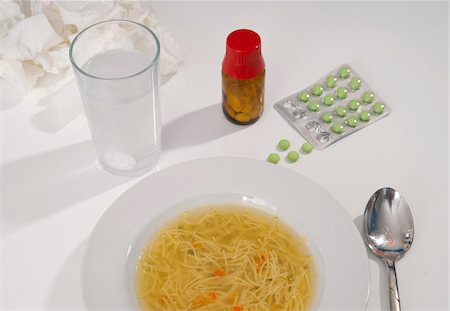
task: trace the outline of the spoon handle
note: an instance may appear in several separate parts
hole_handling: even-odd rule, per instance
[[[391,311],[399,311],[401,310],[399,293],[398,288],[397,277],[396,273],[395,262],[390,260],[386,260],[386,262],[388,270],[389,288],[390,308]]]

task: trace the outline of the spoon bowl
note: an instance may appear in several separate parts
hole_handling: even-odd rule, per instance
[[[389,276],[390,302],[391,310],[400,310],[400,300],[398,292],[397,278],[395,268],[395,262],[402,258],[406,252],[410,249],[414,238],[414,229],[413,218],[409,207],[405,199],[395,190],[391,188],[381,188],[374,193],[368,202],[364,213],[363,228],[365,240],[368,247],[377,255],[385,261],[388,269]]]

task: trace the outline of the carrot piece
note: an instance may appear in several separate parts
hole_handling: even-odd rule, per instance
[[[215,276],[223,276],[225,274],[225,270],[223,268],[218,270],[217,270],[212,274]]]
[[[234,311],[242,311],[244,309],[243,306],[237,305],[235,306],[233,306],[232,309]]]
[[[193,242],[192,245],[195,249],[197,249],[201,247],[201,243],[199,242]]]
[[[205,297],[206,296],[201,296],[197,297],[195,300],[194,298],[193,304],[196,305],[202,305],[207,303],[207,301]]]
[[[168,298],[167,295],[165,295],[164,293],[160,295],[160,300],[162,303],[166,303],[168,302]]]
[[[208,297],[211,302],[214,302],[217,298],[217,294],[213,292],[212,292],[208,294]]]
[[[203,295],[202,296],[198,296],[193,302],[193,305],[203,305],[214,302],[217,300],[217,294],[213,292],[210,292],[207,296]]]

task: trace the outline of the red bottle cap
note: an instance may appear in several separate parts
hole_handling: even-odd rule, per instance
[[[265,64],[261,52],[261,40],[259,35],[254,31],[246,29],[241,29],[232,32],[228,35],[226,43],[226,54],[223,61],[222,68],[222,72],[237,79],[251,79],[261,74],[265,68]]]

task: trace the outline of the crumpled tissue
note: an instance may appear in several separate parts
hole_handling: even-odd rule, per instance
[[[94,23],[111,19],[124,19],[131,20],[144,24],[155,32],[161,42],[160,65],[160,72],[163,82],[175,73],[181,64],[183,59],[181,48],[175,41],[169,31],[159,24],[152,11],[148,2],[142,1],[79,1],[1,0],[0,5],[0,84],[2,92],[12,90],[20,92],[24,96],[34,89],[39,89],[37,97],[44,97],[59,91],[70,82],[75,80],[69,58],[69,51],[70,43],[81,30]],[[0,97],[1,106],[11,106],[11,98],[21,98],[16,96],[8,96],[3,93]],[[12,88],[5,87],[9,84]]]

